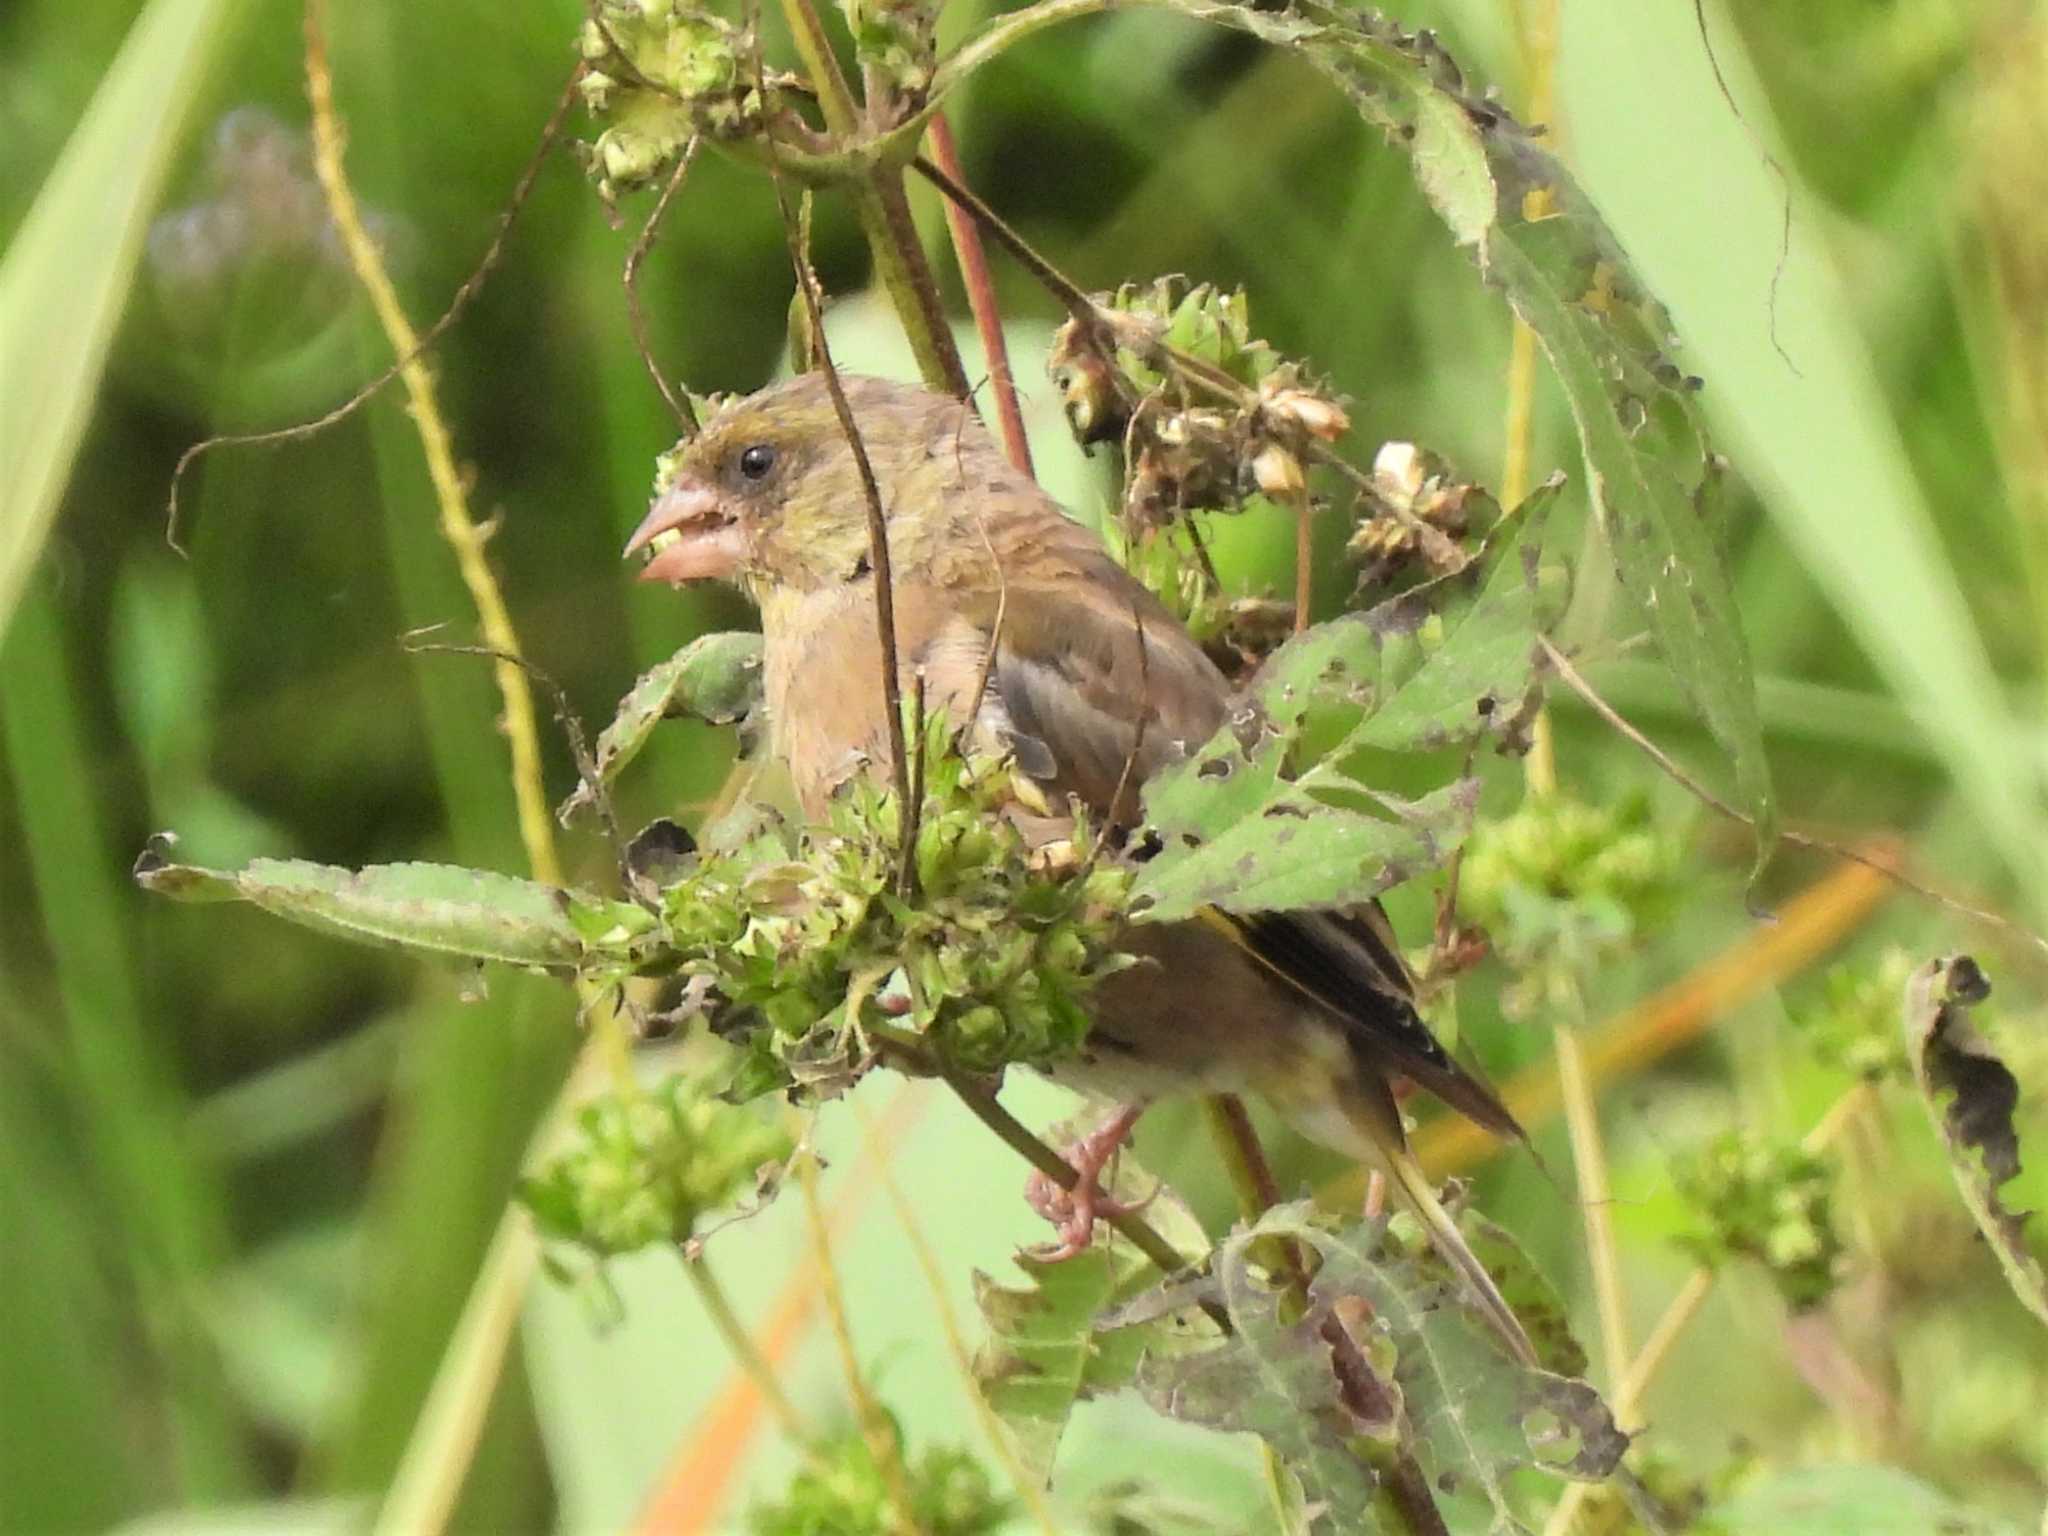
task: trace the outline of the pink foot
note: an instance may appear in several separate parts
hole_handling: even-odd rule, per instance
[[[1115,1155],[1144,1109],[1142,1105],[1124,1105],[1095,1130],[1066,1149],[1065,1159],[1078,1175],[1072,1189],[1066,1188],[1044,1173],[1035,1170],[1027,1181],[1024,1197],[1033,1210],[1057,1229],[1059,1243],[1029,1250],[1031,1257],[1046,1262],[1062,1262],[1085,1252],[1091,1244],[1097,1219],[1135,1213],[1149,1205],[1158,1191],[1134,1202],[1117,1201],[1106,1194],[1097,1179]]]

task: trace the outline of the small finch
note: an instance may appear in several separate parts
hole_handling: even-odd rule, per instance
[[[1231,686],[1186,630],[1081,526],[1008,461],[967,405],[912,386],[849,374],[841,378],[885,507],[903,693],[921,670],[929,708],[970,724],[975,745],[1006,751],[1055,808],[1072,796],[1099,826],[1130,827],[1144,780],[1210,739],[1228,716]],[[1535,1359],[1526,1335],[1409,1152],[1391,1081],[1406,1077],[1498,1135],[1520,1136],[1516,1121],[1488,1088],[1448,1056],[1415,1012],[1410,979],[1377,903],[1345,913],[1221,914],[1168,924],[1132,924],[1123,945],[1143,962],[1100,983],[1084,1053],[1050,1070],[1056,1080],[1123,1105],[1104,1130],[1074,1154],[1079,1181],[1061,1233],[1076,1252],[1107,1205],[1094,1179],[1143,1104],[1175,1094],[1259,1093],[1305,1134],[1381,1170],[1519,1358]],[[890,761],[865,495],[822,375],[809,374],[727,404],[678,450],[674,476],[626,547],[647,555],[643,581],[727,580],[745,590],[761,611],[770,753],[789,769],[805,812],[816,817],[851,776]]]

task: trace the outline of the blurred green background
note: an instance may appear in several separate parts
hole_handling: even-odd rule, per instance
[[[0,1530],[352,1529],[392,1478],[533,1131],[575,1048],[571,998],[551,982],[439,970],[290,930],[253,911],[145,902],[125,873],[148,833],[171,827],[197,863],[286,854],[348,864],[419,857],[521,869],[493,683],[476,661],[404,651],[406,630],[475,633],[398,392],[312,441],[209,455],[185,485],[185,560],[165,547],[164,499],[177,453],[206,432],[281,426],[331,407],[389,359],[333,240],[306,166],[298,7],[266,0],[15,0],[0,12],[0,1474]],[[1895,832],[1935,882],[2040,926],[2048,901],[2048,17],[1999,0],[1734,0],[1705,10],[1743,124],[1720,96],[1689,6],[1569,0],[1558,51],[1559,142],[1677,323],[1739,483],[1728,536],[1788,817],[1836,836]],[[1034,39],[973,82],[951,110],[971,181],[1086,287],[1174,272],[1248,287],[1255,330],[1326,369],[1353,401],[1354,450],[1412,437],[1484,482],[1499,477],[1510,322],[1381,142],[1306,68],[1238,39],[1149,14],[1102,17]],[[2034,1522],[2048,1483],[2048,1347],[1971,1236],[1916,1106],[1900,1102],[1859,1151],[1846,1217],[1858,1275],[1820,1336],[1734,1274],[1650,1397],[1658,1447],[1707,1480],[1744,1458],[1894,1460],[1986,1512]],[[632,345],[619,274],[645,200],[614,230],[568,154],[551,158],[495,276],[433,361],[526,653],[597,723],[638,672],[702,629],[750,622],[736,599],[634,588],[615,557],[674,429]],[[623,1327],[546,1282],[533,1289],[457,1523],[476,1531],[623,1530],[695,1448],[711,1445],[723,1520],[794,1464],[768,1431],[717,1441],[709,1418],[730,1368],[672,1259],[626,1265]],[[339,7],[331,43],[354,180],[421,326],[473,268],[568,70],[579,5],[443,3]],[[1601,1085],[1638,1338],[1691,1265],[1672,1245],[1671,1157],[1731,1122],[1799,1134],[1839,1091],[1787,1024],[1816,986],[1808,973],[1729,1012],[1694,1046]],[[752,388],[779,367],[791,287],[771,191],[757,175],[706,155],[643,275],[657,354],[696,389]],[[959,1374],[849,1113],[819,1125],[859,1346],[913,1441],[973,1438]],[[933,1089],[872,1080],[861,1090],[964,1312],[971,1278],[1035,1237],[1015,1159]],[[1557,708],[1560,778],[1596,801],[1641,786],[1698,851],[1690,899],[1671,930],[1598,979],[1593,1014],[1610,1015],[1749,936],[1742,843],[1568,700]],[[1974,948],[1994,975],[2036,1166],[2018,1197],[2048,1192],[2040,954],[1906,897],[1860,924],[1844,954]],[[1072,1487],[1167,1467],[1177,1488],[1259,1519],[1250,1452],[1114,1401],[1086,1408],[1067,1446]],[[1108,472],[1067,445],[1039,366],[1055,307],[996,258],[1049,481],[1085,516],[1107,504]],[[1519,1233],[1586,1310],[1578,1212],[1526,1156],[1484,1171],[1479,1200]],[[843,366],[898,370],[851,219],[828,199],[816,236]],[[770,1320],[802,1278],[802,1217],[793,1199],[716,1240],[713,1258],[748,1316]],[[1409,0],[1400,19],[1437,28],[1472,78],[1524,99],[1513,6],[1493,0]],[[625,787],[629,824],[701,800],[722,778],[730,743],[676,724]],[[1597,672],[1620,707],[1714,777],[1714,755],[1652,664],[1631,658]],[[1139,1147],[1218,1222],[1229,1198],[1190,1117],[1162,1112]],[[1541,1032],[1501,1022],[1483,973],[1459,1009],[1479,1056],[1502,1075],[1548,1055]],[[1291,530],[1233,526],[1221,562],[1246,591],[1290,586]],[[791,1391],[827,1412],[844,1394],[816,1320],[789,1335]],[[1580,473],[1569,422],[1547,382],[1538,390],[1534,465]],[[947,292],[959,293],[934,200],[912,199]],[[586,832],[567,844],[573,878],[602,884],[608,855]],[[1788,853],[1762,893],[1777,902],[1827,867]],[[1065,1108],[1052,1089],[1017,1083],[1017,1110],[1040,1124]],[[1581,634],[1600,632],[1608,588],[1595,575],[1580,597]],[[1332,1170],[1280,1139],[1289,1186]],[[550,793],[574,783],[568,753],[550,732]],[[1396,915],[1420,943],[1427,905],[1411,897]],[[1561,1130],[1543,1125],[1537,1147],[1568,1169]],[[949,36],[986,14],[961,0]]]

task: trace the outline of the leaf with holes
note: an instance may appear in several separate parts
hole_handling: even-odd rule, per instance
[[[1721,469],[1696,398],[1699,382],[1674,364],[1675,332],[1665,308],[1642,286],[1605,222],[1560,163],[1496,103],[1480,98],[1430,32],[1411,33],[1377,13],[1309,0],[1279,10],[1204,0],[1151,0],[1185,16],[1249,34],[1301,56],[1344,91],[1362,116],[1407,155],[1417,183],[1454,238],[1537,336],[1566,395],[1579,436],[1593,511],[1604,527],[1622,586],[1642,605],[1680,687],[1733,760],[1737,787],[1756,828],[1759,870],[1776,844],[1778,814],[1762,737],[1749,654],[1720,541]],[[1015,37],[1028,34],[1043,6],[996,21],[940,74],[935,98]]]
[[[1541,693],[1538,636],[1562,614],[1567,586],[1561,571],[1541,561],[1544,516],[1558,489],[1553,481],[1503,523],[1468,567],[1357,614],[1317,626],[1276,651],[1252,682],[1234,720],[1186,761],[1156,775],[1145,788],[1144,811],[1160,843],[1133,887],[1149,920],[1179,920],[1205,904],[1243,912],[1328,907],[1360,902],[1446,860],[1465,837],[1476,801],[1477,780],[1463,776],[1412,801],[1372,789],[1351,772],[1345,760],[1363,750],[1422,751],[1466,747],[1488,738],[1515,745]],[[1298,742],[1309,733],[1329,744],[1311,764],[1297,768]]]
[[[1369,1223],[1337,1230],[1303,1203],[1273,1209],[1251,1228],[1238,1228],[1219,1248],[1212,1267],[1214,1292],[1226,1309],[1235,1332],[1214,1349],[1141,1365],[1139,1389],[1169,1416],[1259,1434],[1300,1478],[1321,1530],[1364,1530],[1376,1477],[1360,1450],[1375,1443],[1405,1448],[1440,1496],[1453,1529],[1515,1529],[1505,1478],[1521,1467],[1579,1479],[1601,1479],[1613,1472],[1628,1444],[1597,1394],[1582,1381],[1521,1365],[1504,1354],[1495,1332],[1456,1279],[1430,1257],[1405,1253]],[[1255,1243],[1275,1235],[1308,1247],[1318,1259],[1304,1311],[1283,1322],[1283,1293],[1254,1262]]]
[[[1903,1026],[1915,1080],[1944,1144],[1958,1189],[2021,1302],[2048,1324],[2048,1275],[2025,1239],[2024,1224],[2030,1213],[2013,1211],[2001,1200],[2000,1189],[2020,1173],[2019,1143],[2013,1117],[2020,1093],[2016,1078],[1969,1023],[1968,1007],[1989,995],[1989,983],[1971,957],[1958,955],[1928,962],[1915,970],[1906,987]]]
[[[1016,1261],[1029,1283],[1008,1287],[977,1271],[973,1289],[988,1332],[973,1362],[975,1379],[982,1395],[1011,1431],[1022,1459],[1040,1477],[1049,1479],[1062,1433],[1078,1401],[1130,1384],[1143,1353],[1168,1354],[1215,1341],[1217,1329],[1192,1305],[1153,1309],[1143,1319],[1110,1330],[1100,1326],[1106,1314],[1130,1302],[1158,1280],[1158,1270],[1125,1243],[1098,1244],[1071,1259],[1052,1263],[1023,1254]],[[1193,1262],[1208,1246],[1196,1219],[1171,1191],[1160,1191],[1147,1208],[1147,1220]],[[1129,1156],[1122,1156],[1109,1192],[1118,1198],[1141,1199],[1157,1187]]]

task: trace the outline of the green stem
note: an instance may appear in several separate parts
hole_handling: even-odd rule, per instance
[[[850,188],[858,221],[870,250],[876,277],[899,316],[926,387],[964,399],[970,391],[933,277],[918,241],[899,169],[877,160],[854,177]],[[803,66],[813,86],[829,132],[844,146],[858,145],[863,137],[862,116],[811,0],[782,0],[782,8]]]
[[[752,1381],[785,1433],[793,1440],[808,1445],[816,1439],[813,1430],[785,1392],[767,1359],[761,1354],[746,1326],[735,1312],[727,1294],[705,1260],[682,1253],[684,1268],[705,1308],[706,1313],[743,1373]]]

